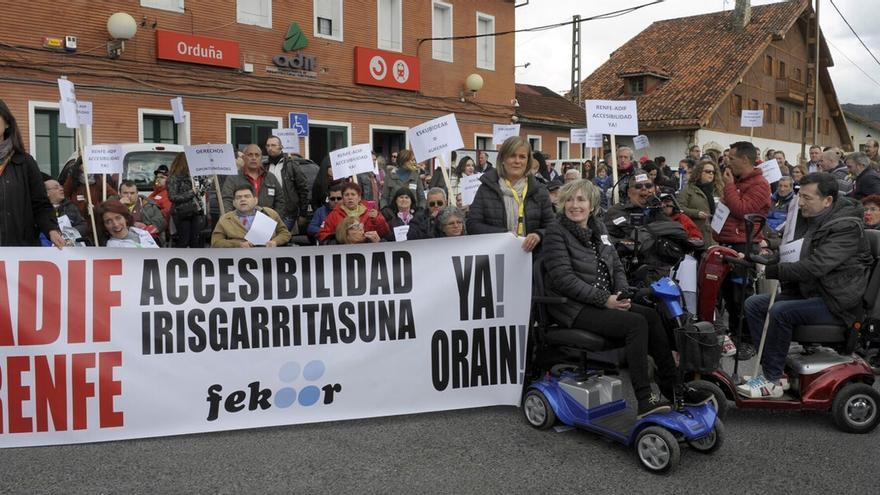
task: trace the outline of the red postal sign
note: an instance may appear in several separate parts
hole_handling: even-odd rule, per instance
[[[409,56],[394,52],[373,49],[362,47],[355,47],[355,83],[360,84],[377,86],[414,91],[418,91],[420,87],[419,59],[413,56]]]
[[[157,30],[157,58],[160,59],[233,68],[238,68],[240,64],[240,46],[238,42],[192,35],[168,31]]]

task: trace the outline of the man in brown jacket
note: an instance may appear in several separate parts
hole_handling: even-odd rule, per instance
[[[245,238],[258,213],[266,215],[276,222],[276,227],[271,239],[266,243],[265,247],[275,247],[285,245],[291,237],[278,213],[270,208],[257,206],[257,199],[252,184],[246,183],[237,186],[233,192],[233,202],[235,210],[228,212],[219,219],[212,234],[211,247],[236,247],[247,248],[255,246]]]

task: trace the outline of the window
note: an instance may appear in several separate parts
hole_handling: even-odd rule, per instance
[[[763,69],[765,74],[771,76],[773,75],[773,57],[769,55],[766,55],[764,61],[764,67]]]
[[[627,78],[627,87],[630,94],[640,94],[644,92],[645,88],[645,79],[644,75],[639,77],[631,77]]]
[[[182,13],[184,12],[184,0],[141,0],[139,5],[146,7]]]
[[[477,150],[489,150],[494,148],[491,135],[475,135],[475,146]]]
[[[67,128],[64,124],[59,122],[59,110],[37,109],[34,112],[34,122],[35,140],[34,157],[38,164],[41,171],[56,177],[67,160],[76,150],[75,135],[75,130]]]
[[[780,124],[785,124],[785,108],[781,106],[779,106],[777,110],[777,123]]]
[[[786,76],[786,63],[780,60],[778,63],[778,73],[777,77],[781,79],[785,78]]]
[[[237,23],[246,24],[269,28],[272,28],[271,7],[271,0],[237,0]]]
[[[795,128],[795,129],[800,130],[802,127],[802,115],[801,111],[796,111],[794,120],[793,124]]]
[[[227,113],[227,121],[229,125],[230,138],[229,142],[233,144],[235,150],[243,150],[248,144],[258,144],[261,148],[264,155],[266,154],[265,145],[266,140],[272,135],[271,130],[282,127],[280,118],[271,120],[267,119],[251,118],[247,116],[234,116]]]
[[[802,81],[802,73],[801,69],[797,67],[793,69],[793,77],[795,80]]]
[[[754,99],[752,99],[750,103],[750,110],[756,110],[760,109],[758,100]]]
[[[822,119],[821,124],[822,122],[822,133],[827,135],[830,134],[830,121],[827,119]]]
[[[743,108],[743,99],[741,95],[734,94],[731,99],[730,110],[730,114],[734,116],[740,116],[742,112]]]
[[[178,144],[178,132],[172,116],[156,115],[143,115],[143,142],[148,143],[159,143]]]
[[[769,103],[765,103],[763,108],[764,112],[764,123],[769,124],[773,122],[773,106]]]
[[[562,160],[569,159],[570,144],[568,139],[557,138],[557,159]]]
[[[314,32],[316,37],[332,39],[338,41],[343,41],[343,0],[314,0],[314,14],[315,18],[314,27]]]
[[[485,36],[476,38],[477,48],[477,58],[476,67],[484,69],[495,70],[495,36]],[[493,16],[477,12],[477,35],[495,34],[495,20]]]
[[[437,1],[433,1],[432,26],[432,37],[436,38],[453,36],[453,5]],[[438,60],[449,62],[453,62],[453,40],[432,41],[432,58]]]
[[[402,23],[401,19],[402,11],[402,0],[378,0],[378,48],[387,50],[402,51],[402,45],[401,41],[402,31]]]
[[[539,136],[528,136],[529,145],[532,151],[542,151],[542,138]]]

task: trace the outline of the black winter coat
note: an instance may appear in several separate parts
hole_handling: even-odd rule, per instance
[[[863,172],[859,174],[854,183],[853,188],[849,195],[857,199],[862,199],[870,195],[880,194],[880,173],[868,166]]]
[[[477,191],[474,201],[469,208],[466,226],[468,235],[507,232],[506,212],[497,169],[491,168],[480,177],[481,185]],[[551,202],[547,188],[539,184],[533,176],[527,176],[528,184],[528,190],[526,194],[524,210],[525,234],[535,233],[543,239],[547,227],[556,223]]]
[[[604,308],[610,293],[594,286],[597,276],[597,260],[593,249],[585,246],[567,229],[558,221],[547,227],[543,245],[543,257],[549,261],[545,264],[547,271],[545,290],[549,296],[561,296],[569,298],[568,304],[549,305],[548,310],[552,318],[562,325],[571,326],[577,316],[586,305]],[[592,237],[597,243],[600,256],[608,268],[615,293],[627,287],[626,275],[613,245],[602,240],[602,236],[607,234],[604,225],[592,217],[588,224]]]
[[[40,170],[34,159],[27,153],[14,152],[0,177],[0,246],[40,246],[39,233],[47,234],[51,231],[59,229],[53,208],[48,198]]]

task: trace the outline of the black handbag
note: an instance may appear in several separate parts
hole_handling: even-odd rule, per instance
[[[714,372],[718,368],[721,356],[721,343],[724,338],[717,334],[712,324],[704,322],[688,323],[683,327],[676,328],[674,332],[676,343],[680,356],[680,369],[685,372],[708,373]]]
[[[201,212],[201,208],[199,204],[195,198],[193,198],[185,203],[179,204],[174,204],[174,208],[173,213],[179,218],[184,219],[188,219],[193,217]]]

